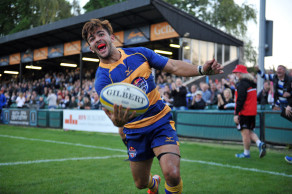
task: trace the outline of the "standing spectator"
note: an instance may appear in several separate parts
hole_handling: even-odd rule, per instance
[[[203,100],[207,103],[205,104],[210,104],[211,102],[211,92],[209,90],[209,85],[207,83],[203,83],[202,86],[202,96]]]
[[[57,97],[55,93],[54,93],[52,89],[49,89],[49,93],[47,99],[48,105],[48,109],[56,109],[57,107]]]
[[[23,108],[24,105],[26,100],[22,92],[19,92],[19,95],[16,99],[17,108]]]
[[[63,103],[63,109],[67,109],[69,107],[70,101],[70,96],[68,95],[66,95]]]
[[[219,110],[233,110],[234,108],[234,101],[232,96],[232,92],[230,88],[226,88],[223,92],[223,96],[220,94],[218,94],[218,103],[217,105]]]
[[[99,96],[94,90],[93,95],[93,101],[91,105],[91,109],[96,109],[101,110],[102,108],[102,106],[99,99]]]
[[[202,91],[197,91],[195,94],[195,95],[190,106],[189,105],[189,109],[205,109],[206,105],[206,104],[202,97]]]
[[[219,93],[219,91],[217,89],[216,83],[211,83],[210,91],[211,93],[210,104],[212,105],[216,105],[218,103],[218,99],[217,97]]]
[[[195,94],[197,90],[197,85],[193,84],[192,86],[191,84],[190,92],[187,93],[187,105],[190,106],[194,97],[195,97]]]
[[[0,121],[2,121],[2,108],[5,106],[7,101],[5,96],[4,93],[4,89],[1,89],[0,92]]]
[[[255,122],[257,111],[257,99],[256,84],[252,75],[248,73],[246,66],[242,65],[237,65],[233,72],[236,76],[239,81],[236,86],[235,97],[236,106],[235,107],[235,112],[234,121],[237,125],[238,130],[241,132],[244,148],[244,152],[239,154],[234,155],[238,158],[250,158],[250,153],[251,139],[256,143],[259,150],[259,157],[261,158],[265,156],[266,152],[265,147],[266,147],[265,143],[260,141],[258,137],[254,132]]]
[[[291,79],[287,73],[286,67],[282,65],[279,65],[277,68],[276,74],[266,74],[257,68],[258,70],[258,74],[260,74],[260,76],[266,80],[268,80],[273,81],[274,89],[274,105],[273,110],[280,110],[284,108],[288,105],[288,98],[291,97]]]
[[[257,100],[258,104],[263,105],[269,104],[268,99],[268,98],[270,91],[270,81],[265,81],[263,87],[263,89],[259,92],[257,96]]]
[[[182,80],[179,78],[177,78],[175,83],[172,83],[171,87],[172,91],[171,90],[171,95],[173,98],[173,110],[185,110],[187,109],[186,104],[187,106],[186,97],[187,91],[186,87],[182,85]]]

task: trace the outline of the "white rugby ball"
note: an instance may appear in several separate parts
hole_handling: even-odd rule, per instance
[[[136,86],[128,83],[124,83],[121,82],[117,83],[110,84],[103,88],[100,94],[100,101],[104,108],[105,108],[112,112],[113,110],[113,105],[116,104],[123,107],[123,111],[125,111],[125,109],[130,108],[130,112],[131,114],[134,110],[135,111],[137,116],[142,114],[146,112],[149,106],[149,100],[145,92]]]

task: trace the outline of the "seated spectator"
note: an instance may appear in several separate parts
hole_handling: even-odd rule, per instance
[[[68,95],[66,95],[64,100],[63,103],[63,109],[67,109],[69,107],[70,101],[70,96]]]
[[[221,110],[233,110],[235,106],[234,101],[232,96],[232,92],[230,88],[226,88],[223,92],[223,96],[220,94],[217,95],[218,101],[218,109]]]
[[[206,104],[202,97],[202,91],[197,91],[195,94],[195,96],[192,101],[191,106],[190,104],[189,109],[205,109],[206,105]]]
[[[78,103],[77,105],[76,99],[73,95],[71,98],[71,100],[68,107],[70,109],[77,109],[78,107]]]
[[[16,99],[17,108],[23,108],[24,105],[26,100],[22,92],[19,92],[19,95]]]
[[[84,109],[89,110],[91,109],[91,102],[90,102],[88,97],[85,96],[83,99],[83,105]]]
[[[45,104],[44,99],[42,96],[40,96],[38,101],[37,102],[37,108],[40,109],[44,109],[45,108]]]

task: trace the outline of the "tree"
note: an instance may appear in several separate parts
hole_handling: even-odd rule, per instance
[[[85,4],[86,5],[82,8],[85,9],[85,12],[88,12],[98,9],[108,6],[118,3],[125,1],[126,0],[110,0],[112,1],[104,0],[90,0]]]
[[[256,52],[255,48],[250,45],[252,45],[250,39],[246,37],[247,27],[247,22],[251,21],[256,23],[256,11],[253,5],[249,5],[245,3],[240,6],[235,3],[234,0],[196,0],[198,1],[190,0],[165,0],[165,1],[194,16],[201,20],[234,36],[240,39],[244,40],[245,48],[244,46],[245,60],[254,64],[256,64]]]
[[[73,16],[73,14],[80,14],[80,7],[77,0],[74,1],[72,6],[69,1],[64,0],[1,0],[0,9],[0,36],[2,36],[20,31],[34,27],[47,24],[63,19]],[[74,12],[72,15],[71,11],[72,7]]]

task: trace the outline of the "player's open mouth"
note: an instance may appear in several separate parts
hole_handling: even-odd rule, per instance
[[[101,51],[102,51],[106,49],[106,44],[102,43],[103,44],[99,44],[97,47],[98,50]]]

